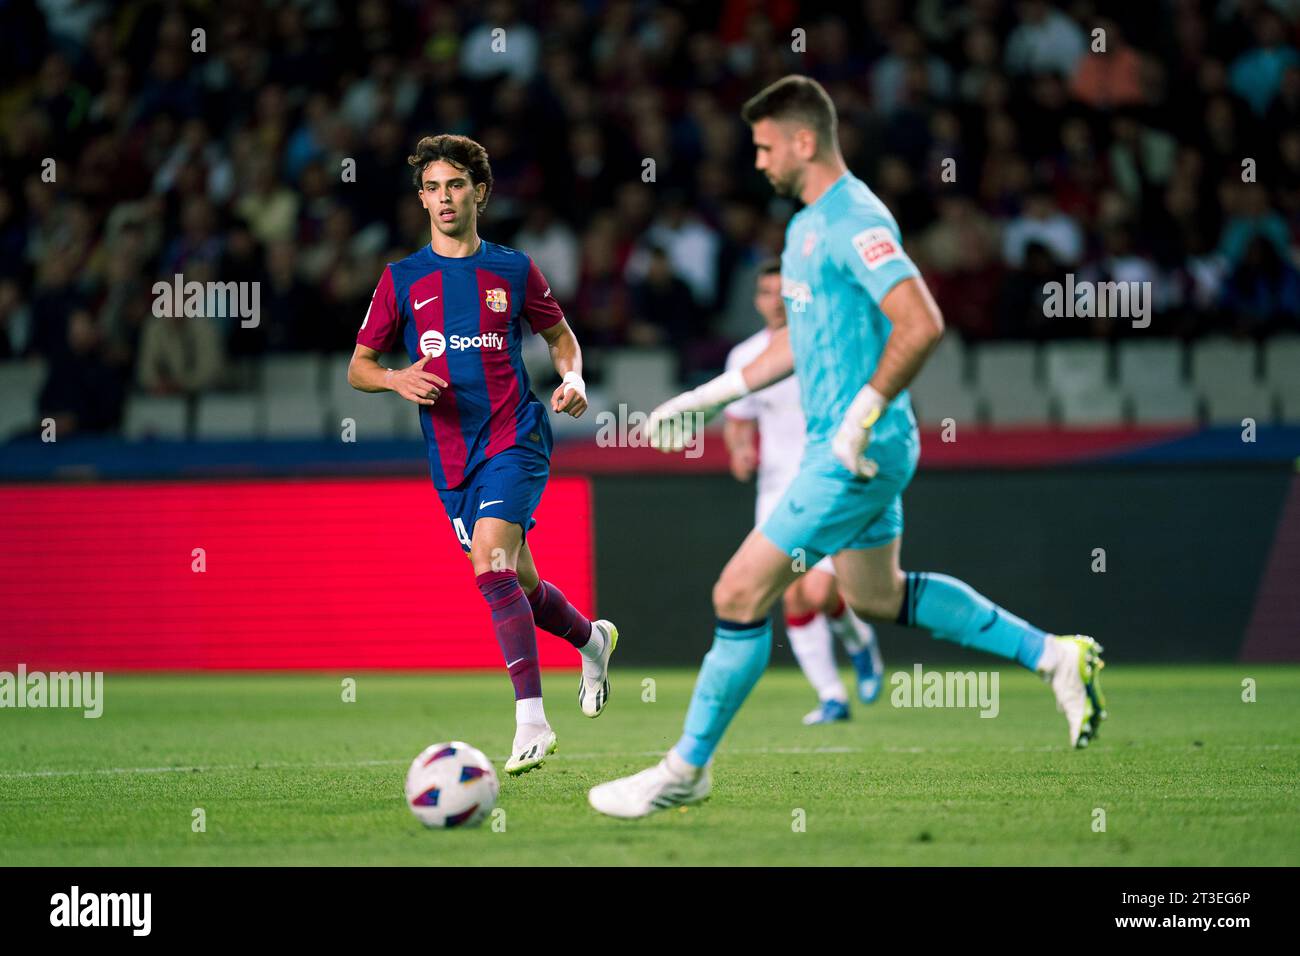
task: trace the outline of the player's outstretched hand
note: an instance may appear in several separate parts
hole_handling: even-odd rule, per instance
[[[585,383],[579,374],[571,371],[565,374],[564,379],[554,392],[552,398],[552,409],[557,413],[566,413],[575,418],[579,418],[584,413],[588,406],[585,390]]]
[[[704,423],[701,419],[707,417],[692,401],[692,392],[687,392],[670,399],[656,407],[650,414],[644,427],[650,446],[666,453],[683,451],[694,429]]]
[[[749,393],[740,369],[733,369],[691,390],[674,397],[658,406],[650,413],[644,429],[651,446],[665,452],[678,452],[684,449],[690,435],[731,402]]]
[[[389,388],[407,400],[420,405],[433,405],[440,396],[443,389],[448,388],[448,383],[423,368],[429,357],[423,355],[419,360],[407,368],[399,370],[391,370],[386,377]]]

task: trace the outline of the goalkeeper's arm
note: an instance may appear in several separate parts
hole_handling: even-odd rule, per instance
[[[883,299],[879,305],[891,324],[891,331],[870,383],[886,400],[891,400],[909,385],[943,335],[944,323],[940,310],[923,280],[918,278],[901,281]]]
[[[848,470],[860,477],[873,478],[879,469],[876,462],[864,456],[870,441],[872,428],[889,403],[911,382],[943,334],[944,325],[940,311],[924,282],[920,277],[899,282],[881,301],[881,309],[890,320],[892,329],[873,375],[852,400],[841,424],[832,439],[832,452]]]
[[[752,392],[765,387],[793,374],[793,358],[789,343],[788,329],[782,328],[773,332],[767,348],[742,368],[730,370],[694,389],[670,399],[652,411],[645,426],[651,445],[665,451],[682,450],[688,435],[728,404]]]
[[[793,374],[794,368],[793,356],[789,342],[789,331],[786,326],[772,332],[767,347],[740,370],[744,378],[748,392],[757,391],[785,378]]]

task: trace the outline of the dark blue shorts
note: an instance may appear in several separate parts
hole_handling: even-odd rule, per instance
[[[489,458],[473,471],[457,489],[437,491],[465,553],[470,552],[475,523],[479,517],[497,518],[520,525],[525,535],[536,523],[532,516],[539,503],[549,475],[549,460],[528,448],[512,447]]]

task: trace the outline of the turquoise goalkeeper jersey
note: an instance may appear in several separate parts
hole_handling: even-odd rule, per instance
[[[782,292],[786,305],[790,338],[807,426],[808,455],[829,454],[829,441],[842,421],[850,402],[874,373],[892,326],[878,304],[898,282],[920,274],[903,249],[898,226],[885,204],[860,180],[847,171],[819,199],[796,214],[788,224],[781,262]],[[874,426],[871,445],[878,449],[915,436],[916,425],[907,391],[896,397]]]

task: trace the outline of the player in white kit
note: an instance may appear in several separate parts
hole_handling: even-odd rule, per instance
[[[800,667],[819,697],[819,705],[802,719],[808,725],[847,720],[850,715],[846,688],[836,667],[833,636],[843,644],[855,669],[859,699],[868,705],[879,697],[884,670],[874,629],[848,609],[839,593],[830,556],[826,556],[788,587],[782,598],[787,634]],[[726,408],[725,434],[733,477],[747,482],[757,473],[756,528],[765,522],[798,472],[804,449],[806,430],[797,377],[791,376],[736,401]],[[743,367],[767,347],[772,333],[786,325],[785,304],[782,297],[779,258],[761,265],[755,289],[755,306],[765,327],[733,348],[727,359],[727,370]]]

